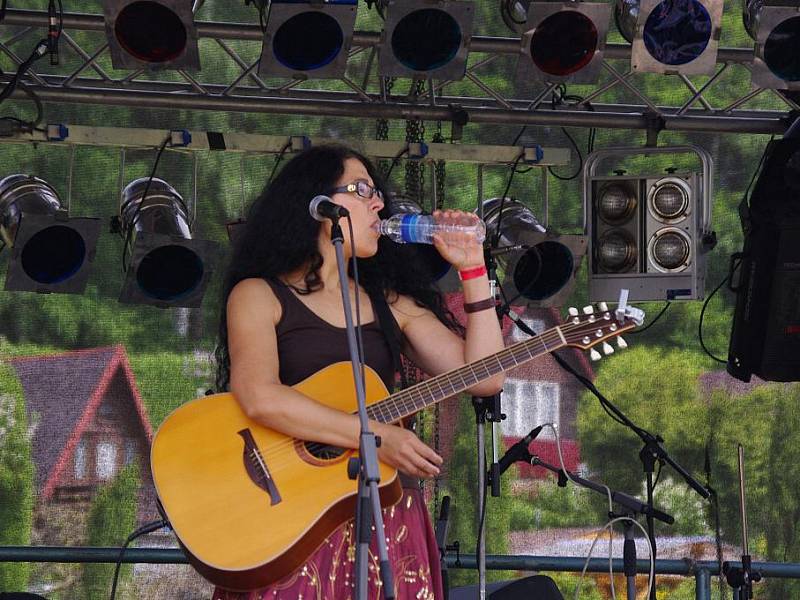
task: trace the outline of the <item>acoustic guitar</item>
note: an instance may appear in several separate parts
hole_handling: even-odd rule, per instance
[[[348,477],[348,460],[355,452],[289,437],[248,419],[231,393],[221,393],[189,401],[170,414],[155,433],[151,451],[151,468],[156,491],[167,518],[194,568],[211,583],[233,590],[251,590],[275,582],[302,565],[328,535],[353,516],[358,483]],[[579,315],[576,310],[564,323],[479,360],[389,395],[377,373],[365,367],[367,412],[370,418],[392,424],[497,374],[566,346],[587,349],[602,343],[606,353],[613,351],[607,340],[642,323],[640,310],[618,316],[602,307],[603,311]],[[329,365],[293,387],[329,407],[354,414],[357,410],[352,368],[348,361]],[[382,505],[389,506],[400,500],[402,494],[397,471],[381,463],[379,488]]]

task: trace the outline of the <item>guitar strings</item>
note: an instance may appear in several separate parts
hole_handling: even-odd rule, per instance
[[[379,401],[366,409],[369,414],[372,407],[383,413],[380,409],[389,401],[395,405],[395,409],[402,407],[404,412],[396,417],[389,415],[390,421],[381,422],[394,422],[419,410],[414,400],[430,398],[432,390],[431,384],[445,379],[454,389],[458,388],[465,389],[469,386],[460,374],[469,370],[474,375],[474,368],[481,364],[485,369],[490,361],[499,361],[502,354],[504,358],[513,358],[517,350],[525,349],[530,356],[514,364],[520,364],[548,352],[548,342],[561,341],[561,337],[556,330],[560,328],[564,338],[571,337],[575,330],[585,329],[595,333],[595,327],[604,323],[599,319],[593,322],[566,323],[547,331],[536,337],[521,341],[495,354],[431,378]],[[335,446],[321,442],[309,442],[295,438],[289,438],[269,447],[262,452],[263,458],[274,457],[299,441],[311,453]],[[534,342],[540,342],[546,351],[536,356],[530,354],[530,347],[535,346]],[[290,460],[268,465],[271,470],[279,470],[291,462]],[[450,379],[454,375],[461,377],[461,382],[456,385]],[[621,333],[631,327],[620,327],[614,334]],[[439,400],[452,396],[459,391],[454,391],[444,396]],[[608,336],[597,337],[596,344]],[[504,371],[515,366],[507,367],[500,362]],[[376,418],[374,409],[369,418]],[[422,388],[429,388],[426,394]],[[353,450],[345,448],[344,451]],[[387,416],[383,414],[376,416]]]
[[[383,422],[392,423],[410,415],[421,408],[416,405],[416,401],[438,395],[432,388],[432,384],[438,384],[440,392],[445,392],[439,382],[446,380],[454,391],[448,393],[437,402],[466,389],[468,385],[461,374],[469,371],[475,377],[474,368],[480,365],[489,373],[488,366],[490,362],[499,362],[504,371],[549,352],[548,342],[562,342],[558,329],[565,338],[571,337],[575,330],[585,329],[595,335],[597,325],[602,327],[604,321],[602,317],[592,322],[568,323],[557,326],[537,336],[514,344],[493,355],[480,359],[469,365],[464,365],[453,370],[433,377],[389,396],[367,407],[368,417],[381,421],[380,416],[386,416],[392,420]],[[290,437],[260,452],[266,463],[268,458],[278,455],[299,441],[311,453],[335,446],[321,442],[310,442]],[[529,352],[536,342],[541,343],[546,351],[534,356]],[[386,415],[383,408],[388,406],[389,401],[394,405],[393,410],[398,410],[400,416]],[[268,465],[270,471],[279,470],[292,461],[285,461]],[[528,352],[529,357],[518,362],[514,357],[517,351],[523,349]],[[622,326],[613,332],[616,336],[633,326]],[[504,365],[502,359],[512,358],[516,364],[509,366]],[[451,382],[452,375],[458,375],[462,381]],[[605,339],[606,335],[597,338],[595,344]]]

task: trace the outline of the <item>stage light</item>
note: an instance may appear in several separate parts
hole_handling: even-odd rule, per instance
[[[135,304],[148,304],[160,307],[199,307],[217,257],[217,244],[210,241],[192,239],[191,226],[188,219],[188,210],[181,196],[171,185],[159,178],[140,178],[127,185],[122,192],[120,210],[120,226],[123,237],[131,249],[126,271],[126,275],[119,302]]]
[[[46,181],[30,175],[16,174],[0,179],[0,239],[11,252],[5,283],[6,290],[80,294],[84,291],[94,256],[101,225],[100,220],[95,218],[70,218],[63,208],[57,192]]]
[[[591,229],[589,293],[591,301],[608,301],[618,297],[620,288],[629,288],[631,300],[670,300],[702,298],[704,293],[704,256],[702,224],[703,210],[701,175],[693,173],[679,175],[672,173],[666,176],[630,176],[598,177],[590,179],[591,193],[589,220]]]
[[[745,28],[756,43],[751,78],[753,83],[760,88],[800,90],[800,18],[796,4],[775,5],[766,3],[762,0],[747,0],[744,7],[743,18]]]
[[[192,3],[187,0],[104,0],[103,5],[105,28],[114,69],[200,69],[197,32],[192,11]]]
[[[258,74],[298,78],[337,78],[344,75],[353,34],[357,8],[357,0],[336,0],[321,2],[297,2],[283,0],[272,2],[265,32]]]
[[[386,7],[386,17],[382,34],[380,49],[379,71],[382,76],[398,76],[458,80],[464,77],[469,43],[473,27],[474,3],[461,0],[442,0],[435,2],[428,0],[389,0]]]
[[[490,252],[496,256],[499,277],[506,298],[513,303],[525,303],[532,306],[561,306],[574,288],[574,277],[587,247],[586,235],[559,235],[545,229],[525,205],[513,199],[492,198],[483,201],[482,207],[487,229],[487,242]]]
[[[715,68],[720,33],[723,4],[722,0],[617,0],[615,6],[615,18],[619,31],[627,41],[632,43],[631,65],[634,70],[646,72],[692,74],[711,74]]]
[[[601,66],[611,9],[610,4],[582,2],[569,3],[536,2],[530,3],[521,38],[520,56],[517,67],[517,82],[532,78],[553,82],[570,81],[580,83],[590,83],[596,80]],[[514,3],[517,12],[509,12],[507,23],[513,23],[522,7],[519,3]]]

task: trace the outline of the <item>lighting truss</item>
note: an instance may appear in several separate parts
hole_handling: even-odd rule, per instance
[[[681,101],[669,106],[659,105],[643,90],[645,81],[629,69],[631,46],[607,43],[602,63],[603,77],[580,103],[552,105],[549,101],[553,84],[542,84],[534,98],[511,98],[482,79],[482,67],[496,60],[507,61],[510,74],[520,47],[520,39],[472,36],[465,78],[456,94],[450,94],[451,80],[429,82],[427,90],[412,98],[398,82],[388,94],[383,78],[376,76],[377,61],[370,58],[382,41],[380,32],[354,32],[347,75],[323,88],[312,79],[264,79],[257,74],[258,60],[245,60],[245,55],[259,56],[264,34],[258,25],[195,21],[199,38],[212,41],[200,46],[236,67],[223,72],[237,72],[225,81],[207,79],[205,70],[194,76],[183,70],[170,73],[150,73],[144,70],[109,73],[103,15],[65,13],[60,66],[55,69],[38,62],[30,69],[23,82],[45,102],[95,104],[185,110],[205,110],[318,116],[400,119],[414,118],[444,121],[462,119],[477,123],[640,129],[652,129],[654,123],[668,130],[779,134],[785,130],[787,111],[800,109],[800,105],[773,90],[757,88],[725,97],[726,88],[718,84],[729,74],[748,73],[753,61],[753,48],[722,48],[717,54],[718,71],[700,87],[683,75],[670,75],[685,91]],[[47,26],[47,12],[9,9],[0,31],[0,51],[16,68]],[[771,109],[750,108],[749,103],[766,92],[775,96]],[[605,92],[624,88],[624,101],[603,103]],[[251,44],[254,51],[247,53],[240,46]],[[23,90],[16,90],[16,97],[23,98]]]

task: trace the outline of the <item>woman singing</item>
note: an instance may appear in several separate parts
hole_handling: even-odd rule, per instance
[[[218,390],[230,389],[248,417],[287,436],[345,448],[358,448],[360,428],[358,416],[333,409],[290,387],[336,361],[350,361],[335,250],[331,242],[331,223],[313,220],[308,209],[310,200],[321,193],[349,210],[354,242],[351,246],[348,220],[342,219],[345,258],[358,260],[359,285],[348,279],[352,306],[359,297],[365,359],[390,391],[394,385],[397,363],[372,299],[386,301],[400,331],[402,353],[429,375],[440,374],[503,349],[500,327],[491,302],[481,243],[457,233],[435,236],[435,249],[461,273],[467,321],[463,336],[431,283],[431,277],[421,263],[415,262],[416,248],[380,238],[375,223],[388,216],[377,171],[364,156],[341,146],[321,146],[307,150],[290,160],[254,203],[227,272],[218,354]],[[382,511],[398,600],[426,598],[443,599],[438,551],[419,486],[404,487],[401,502]],[[264,589],[245,593],[216,589],[214,600],[308,599],[341,600],[353,597],[355,545],[352,520],[333,532],[297,571]],[[437,476],[443,459],[402,425],[370,421],[370,428],[381,440],[377,458],[411,479]],[[478,384],[468,392],[482,396],[498,393],[504,381],[501,374]],[[369,558],[369,598],[381,597],[375,559]],[[473,218],[465,213],[451,211],[457,218]],[[377,555],[374,539],[370,554]]]

